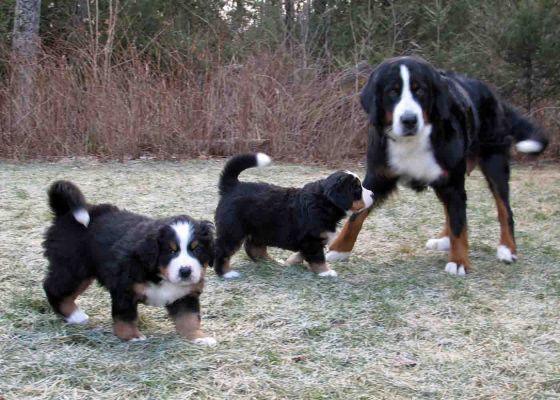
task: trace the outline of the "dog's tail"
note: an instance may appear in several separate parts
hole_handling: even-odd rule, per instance
[[[511,133],[516,143],[516,148],[519,152],[537,155],[543,152],[546,148],[548,144],[548,140],[542,129],[538,127],[527,118],[521,115],[521,113],[513,107],[507,104],[504,104],[504,111],[510,125]]]
[[[90,220],[90,216],[87,210],[87,205],[84,196],[77,186],[71,182],[62,180],[60,180],[53,183],[48,190],[49,205],[56,217],[61,217],[71,211],[76,221],[87,227]]]
[[[239,174],[246,169],[254,167],[264,167],[272,163],[270,156],[263,153],[249,153],[247,154],[243,154],[232,157],[226,164],[222,172],[219,183],[219,188],[220,194],[224,194],[228,192],[239,182],[238,179]]]

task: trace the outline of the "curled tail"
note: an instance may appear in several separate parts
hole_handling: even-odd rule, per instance
[[[61,217],[71,211],[76,221],[87,227],[89,223],[90,219],[85,198],[79,188],[71,182],[62,180],[53,183],[48,190],[49,205],[56,217]]]
[[[546,148],[548,144],[548,140],[542,129],[535,125],[527,118],[523,116],[514,108],[509,105],[505,104],[504,107],[506,118],[508,118],[511,129],[511,133],[516,143],[516,148],[519,152],[537,155],[543,152]]]
[[[243,154],[232,157],[226,164],[222,172],[219,183],[219,188],[220,194],[224,194],[231,190],[239,182],[238,179],[239,174],[246,169],[254,167],[263,167],[269,165],[271,162],[271,158],[267,155],[263,153],[250,153],[246,154]]]

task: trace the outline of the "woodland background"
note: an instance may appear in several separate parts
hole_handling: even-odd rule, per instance
[[[491,82],[500,93],[538,121],[550,135],[552,144],[546,156],[557,159],[560,155],[560,1],[550,0],[452,0],[369,0],[357,1],[313,0],[298,1],[260,0],[63,0],[4,0],[0,1],[0,159],[48,159],[72,156],[94,156],[104,159],[125,159],[147,157],[167,159],[231,155],[235,152],[259,149],[285,160],[305,160],[331,163],[364,158],[366,142],[366,118],[356,98],[371,68],[386,57],[407,54],[420,55],[441,68],[456,70]]]

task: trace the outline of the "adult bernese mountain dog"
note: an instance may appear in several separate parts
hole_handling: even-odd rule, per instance
[[[185,215],[159,219],[153,219],[126,211],[109,204],[89,205],[81,192],[73,183],[66,181],[56,181],[48,191],[49,203],[54,216],[53,224],[48,229],[43,245],[49,264],[43,286],[50,304],[70,324],[85,324],[89,317],[77,307],[75,300],[96,279],[111,295],[114,334],[124,340],[141,340],[145,339],[137,327],[138,303],[166,307],[180,335],[196,344],[215,345],[215,340],[205,335],[201,329],[199,297],[202,291],[207,266],[212,264],[214,255],[214,225],[208,221],[199,221]]]
[[[336,272],[326,264],[324,250],[328,240],[334,234],[338,222],[350,213],[369,208],[373,203],[372,193],[363,187],[359,178],[353,173],[346,171],[338,171],[324,179],[310,183],[301,188],[286,188],[264,183],[240,182],[237,177],[243,170],[253,167],[262,167],[271,164],[271,158],[263,153],[238,155],[232,158],[226,163],[219,182],[220,199],[215,213],[216,235],[216,258],[214,267],[217,274],[225,278],[235,278],[239,276],[238,272],[230,269],[230,258],[239,248],[244,241],[245,250],[249,257],[254,260],[267,257],[267,245],[295,251],[285,262],[289,265],[308,261],[311,270],[321,276],[337,276]]]
[[[494,92],[487,83],[450,72],[441,72],[422,59],[411,57],[400,57],[386,60],[373,71],[361,93],[361,104],[369,116],[370,127],[367,154],[367,168],[364,187],[372,190],[379,206],[396,188],[399,181],[417,190],[432,187],[444,207],[445,225],[438,238],[429,240],[426,245],[428,249],[449,251],[445,272],[454,275],[463,275],[471,269],[468,254],[465,177],[478,164],[495,199],[501,231],[497,255],[499,260],[510,263],[516,260],[517,254],[514,236],[514,221],[509,201],[510,149],[513,140],[519,152],[539,154],[547,147],[547,140],[542,131]],[[350,218],[330,247],[327,259],[331,261],[345,259],[350,253],[369,210]]]

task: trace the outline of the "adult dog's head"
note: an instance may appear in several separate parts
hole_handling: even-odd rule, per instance
[[[206,267],[212,265],[214,257],[214,228],[212,223],[208,221],[198,221],[186,216],[178,216],[162,222],[135,250],[135,254],[147,268],[153,270],[165,281],[175,284],[196,284],[204,278]]]
[[[363,187],[361,181],[356,174],[348,171],[338,171],[325,178],[322,182],[323,192],[329,200],[332,203],[338,208],[348,213],[357,212],[372,206],[373,202],[373,193],[369,190]]]
[[[361,94],[361,104],[370,117],[370,123],[377,128],[379,132],[385,132],[392,140],[403,140],[427,133],[431,130],[432,124],[448,118],[449,112],[447,82],[435,68],[422,59],[411,57],[400,57],[387,60],[380,64],[371,74],[368,81]]]

